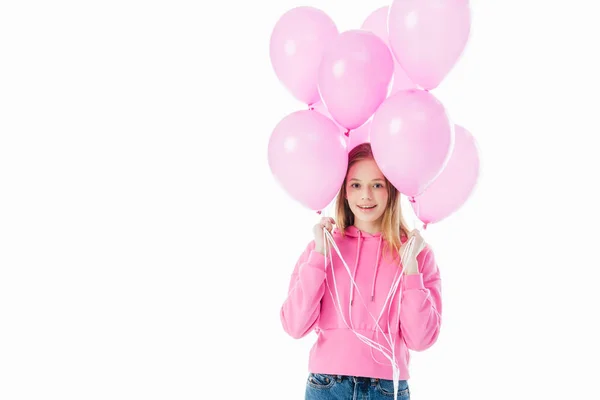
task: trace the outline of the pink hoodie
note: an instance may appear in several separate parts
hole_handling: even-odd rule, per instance
[[[385,379],[393,379],[391,363],[380,351],[372,348],[361,340],[349,329],[339,314],[334,285],[331,265],[325,266],[325,257],[314,250],[315,242],[311,241],[300,257],[292,274],[287,298],[282,306],[280,315],[284,330],[293,338],[302,338],[315,329],[317,334],[317,340],[310,351],[309,372],[327,374],[357,376]],[[377,327],[372,317],[378,318],[399,268],[397,264],[390,263],[388,257],[382,257],[383,244],[381,235],[362,232],[353,226],[346,229],[346,236],[342,237],[336,227],[333,232],[333,236],[342,256],[352,273],[358,288],[358,293],[351,283],[348,273],[336,252],[332,250],[333,256],[333,269],[341,306],[346,322],[357,332],[391,349]],[[410,357],[408,350],[422,351],[432,346],[439,335],[442,311],[440,274],[430,247],[426,246],[417,257],[419,274],[403,275],[389,313],[387,305],[379,322],[381,329],[388,335],[388,315],[390,330],[395,339],[395,355],[400,373],[399,380],[409,380],[408,368]],[[400,317],[398,322],[398,301],[401,297]]]

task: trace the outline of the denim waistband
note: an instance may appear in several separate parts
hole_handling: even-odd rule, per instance
[[[389,381],[389,380],[377,378],[362,377],[358,376],[337,375],[325,374],[330,376],[334,379],[339,383],[345,380],[349,380],[355,383],[355,384],[360,383],[371,383],[372,385],[376,385],[381,381]]]

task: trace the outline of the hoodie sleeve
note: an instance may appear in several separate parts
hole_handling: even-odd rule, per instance
[[[433,345],[436,341],[440,332],[442,310],[441,287],[441,280],[439,270],[433,253],[430,247],[426,246],[424,250],[417,256],[419,274],[404,275],[403,280],[403,287],[400,314],[400,329],[407,347],[415,351],[424,351]]]
[[[320,303],[325,291],[325,262],[324,255],[314,250],[315,245],[313,240],[307,247],[300,257],[296,264],[290,280],[287,298],[281,307],[280,316],[283,328],[291,337],[298,339],[304,337],[314,328],[318,320],[320,309]]]

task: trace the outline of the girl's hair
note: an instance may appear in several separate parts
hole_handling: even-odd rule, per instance
[[[408,237],[409,231],[401,211],[401,193],[384,177],[386,186],[388,193],[388,200],[382,217],[381,228],[381,232],[382,236],[385,241],[385,247],[391,254],[394,260],[399,254],[401,243],[401,237],[404,238]],[[346,188],[347,184],[348,172],[353,165],[358,162],[364,160],[374,160],[370,143],[363,143],[351,150],[348,156],[348,168],[342,185],[336,199],[335,208],[335,215],[336,225],[343,236],[346,228],[354,224],[354,215],[349,206],[346,196],[347,192]]]

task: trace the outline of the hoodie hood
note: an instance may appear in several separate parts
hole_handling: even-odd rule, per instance
[[[371,301],[374,301],[375,287],[381,257],[383,237],[381,233],[371,234],[360,230],[354,226],[350,226],[345,229],[345,234],[346,236],[357,240],[356,251],[352,273],[352,280],[356,283],[356,274],[361,257],[362,249],[365,241],[377,241],[377,248],[376,257],[372,261],[374,264],[370,296]],[[350,284],[350,305],[353,306],[354,284]],[[340,231],[336,229],[336,233],[340,234]]]
[[[378,239],[382,237],[382,236],[381,232],[380,232],[373,234],[368,233],[360,230],[354,226],[350,226],[345,229],[345,233],[347,236],[354,237],[359,238],[357,237],[368,238],[376,238]]]
[[[377,249],[375,257],[372,261],[374,266],[370,294],[371,301],[374,301],[375,289],[376,282],[382,256],[383,244],[383,236],[381,232],[371,234],[360,230],[354,226],[348,226],[344,232],[346,237],[351,238],[357,241],[356,248],[356,252],[352,270],[352,280],[356,283],[356,274],[361,258],[363,251],[364,242],[377,241]],[[350,284],[350,306],[353,302],[354,285]],[[334,235],[340,237],[341,233],[338,228],[334,228]],[[400,241],[403,243],[407,240],[403,237]],[[350,260],[347,260],[348,266],[351,266]],[[368,264],[369,260],[365,260]]]

